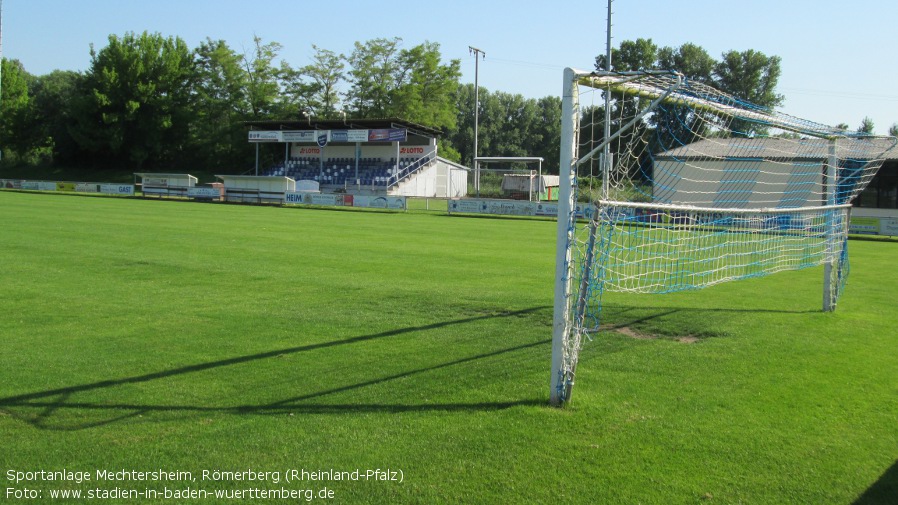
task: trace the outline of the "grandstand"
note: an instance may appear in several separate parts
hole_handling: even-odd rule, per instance
[[[427,197],[461,197],[467,195],[467,168],[439,157],[437,146],[438,130],[397,119],[310,120],[304,121],[254,121],[245,123],[250,129],[248,138],[259,150],[263,144],[275,144],[279,153],[283,153],[284,159],[266,168],[256,167],[256,174],[263,176],[285,177],[298,181],[313,181],[319,184],[322,193],[344,193],[362,195],[381,195]]]

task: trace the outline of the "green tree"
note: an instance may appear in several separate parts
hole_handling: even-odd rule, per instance
[[[311,114],[327,118],[333,118],[341,108],[341,98],[339,87],[345,78],[345,58],[335,52],[312,45],[314,52],[311,64],[302,67],[300,74],[308,84],[299,87],[298,95],[305,96],[306,107],[311,110]]]
[[[399,52],[399,46],[402,39],[397,37],[392,39],[380,38],[370,40],[364,43],[356,42],[353,51],[347,60],[351,68],[349,75],[351,84],[347,94],[347,101],[354,114],[363,117],[385,117],[389,115],[390,103],[393,92],[396,87],[396,76],[398,68],[397,56]]]
[[[81,152],[72,134],[72,130],[75,126],[72,108],[72,102],[83,80],[83,74],[71,71],[55,70],[49,74],[34,78],[32,108],[34,119],[33,123],[38,130],[35,139],[42,139],[40,147],[45,148],[49,155],[49,160],[70,165],[79,163]]]
[[[857,133],[868,134],[874,134],[874,124],[873,120],[869,117],[864,117],[861,123],[857,129]]]
[[[191,113],[189,108],[192,90],[192,79],[195,74],[192,54],[182,39],[144,32],[141,36],[130,32],[120,38],[114,35],[109,37],[107,46],[97,52],[91,47],[91,64],[76,98],[76,127],[71,130],[80,146],[95,155],[95,160],[102,163],[127,163],[137,169],[147,166],[167,166],[175,162],[185,146],[188,138]]]
[[[474,107],[475,91],[473,82],[464,84],[459,84],[456,93],[457,99],[455,127],[448,129],[445,133],[444,137],[454,148],[459,154],[459,162],[468,166],[473,166],[474,126]],[[481,96],[487,92],[484,88],[480,89]]]
[[[410,49],[401,51],[397,59],[395,89],[390,93],[391,99],[388,114],[429,126],[441,128],[451,128],[455,126],[456,118],[454,112],[458,87],[458,80],[461,74],[460,67],[460,60],[453,60],[448,64],[442,64],[439,44],[426,42]]]
[[[26,156],[30,150],[44,139],[35,138],[36,132],[33,127],[32,121],[31,97],[29,91],[29,85],[34,79],[24,68],[19,60],[10,60],[2,58],[2,82],[2,94],[0,94],[0,148],[5,156],[13,152],[20,157]]]
[[[690,79],[706,84],[712,84],[716,62],[702,47],[687,42],[678,48],[667,47],[661,48],[658,52],[658,66],[662,69],[680,72]]]
[[[893,123],[889,130],[889,135],[894,137],[898,137],[898,123]]]
[[[458,81],[461,74],[459,60],[453,60],[446,64],[442,63],[438,44],[427,42],[408,49],[400,49],[401,38],[379,38],[362,43],[356,42],[354,51],[347,59],[351,68],[348,73],[351,84],[346,96],[348,106],[354,115],[365,117],[398,117],[437,128],[453,128],[456,121],[455,108],[457,99]]]
[[[776,88],[780,74],[780,58],[776,56],[769,57],[760,52],[752,50],[747,50],[742,52],[732,51],[723,54],[723,59],[716,65],[714,83],[718,89],[730,94],[739,99],[767,108],[772,109],[782,104],[785,96],[776,93]],[[738,136],[748,136],[758,133],[766,133],[766,129],[755,122],[734,120],[730,126],[732,134]]]
[[[242,121],[250,116],[250,105],[247,98],[248,76],[243,66],[243,57],[235,52],[222,40],[214,41],[208,38],[194,50],[195,60],[195,84],[191,108],[195,118],[191,125],[191,159],[208,169],[224,169],[235,164],[241,166],[247,162],[246,135]]]
[[[244,92],[249,106],[249,118],[255,120],[269,119],[278,114],[280,99],[282,70],[274,64],[283,46],[276,42],[263,43],[260,37],[254,35],[254,46],[251,54],[243,56],[243,62],[246,75],[245,88]]]
[[[626,40],[622,41],[619,48],[612,48],[612,70],[619,71],[652,70],[657,68],[658,52],[658,46],[650,39],[644,39],[640,38],[634,41]],[[606,70],[606,55],[603,54],[596,57],[596,69],[601,70]]]

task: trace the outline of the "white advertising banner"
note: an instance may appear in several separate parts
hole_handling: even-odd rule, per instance
[[[449,212],[474,213],[502,215],[536,216],[536,202],[529,202],[509,200],[495,200],[465,199],[463,200],[452,200],[449,205]]]
[[[289,131],[281,131],[282,141],[285,142],[315,142],[316,136],[316,130],[305,130]]]
[[[76,183],[74,189],[76,192],[87,193],[97,193],[99,189],[98,184],[92,183]]]
[[[191,187],[187,189],[187,194],[188,198],[205,199],[219,199],[221,196],[221,191],[219,188],[209,187]]]
[[[275,142],[283,142],[282,131],[248,131],[248,141],[252,143]]]
[[[468,213],[504,215],[557,217],[559,205],[555,202],[535,202],[511,200],[476,199],[458,199],[449,201],[448,213]],[[577,205],[575,210],[577,217],[584,218],[584,209],[583,205]],[[586,206],[586,211],[591,215],[592,206]]]
[[[22,180],[0,179],[0,189],[22,189]]]
[[[134,185],[118,184],[99,184],[99,192],[104,194],[121,195],[134,196]]]
[[[882,218],[880,222],[880,234],[888,236],[898,236],[898,218]]]
[[[402,210],[406,209],[406,198],[403,196],[369,196],[355,195],[353,201],[353,205],[354,207]]]
[[[304,193],[304,203],[313,205],[334,206],[342,206],[344,201],[344,195],[343,195],[312,193]]]
[[[368,130],[347,130],[347,142],[368,142]]]

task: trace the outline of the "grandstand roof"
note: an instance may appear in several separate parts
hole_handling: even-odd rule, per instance
[[[322,119],[310,118],[302,120],[277,120],[245,121],[244,124],[251,129],[278,130],[307,130],[311,129],[324,130],[406,128],[411,133],[419,136],[430,137],[439,137],[443,132],[438,129],[422,125],[399,118],[333,119]]]

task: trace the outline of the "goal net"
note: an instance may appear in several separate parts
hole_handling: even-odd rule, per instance
[[[869,183],[897,139],[851,133],[754,105],[672,72],[587,73],[566,69],[563,101],[558,239],[553,346],[552,403],[559,404],[569,400],[581,344],[600,328],[603,292],[665,293],[702,288],[727,281],[763,276],[776,272],[824,265],[823,310],[833,310],[848,273],[847,238],[850,203]]]

